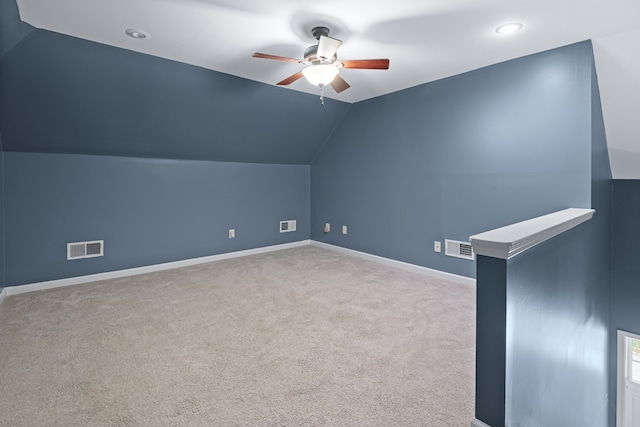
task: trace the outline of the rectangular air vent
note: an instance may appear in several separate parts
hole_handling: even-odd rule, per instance
[[[456,241],[452,240],[445,240],[445,255],[461,258],[470,260],[474,260],[474,254],[473,249],[471,244],[467,242]]]
[[[96,241],[76,242],[67,244],[67,260],[72,260],[79,259],[96,257],[104,255],[104,240],[98,240]]]
[[[280,233],[297,231],[296,230],[296,220],[288,220],[284,221],[280,221]]]

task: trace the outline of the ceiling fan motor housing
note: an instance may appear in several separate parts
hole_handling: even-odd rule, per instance
[[[316,65],[326,63],[333,63],[337,58],[337,54],[334,54],[332,58],[327,61],[327,59],[324,60],[317,55],[319,44],[315,44],[306,48],[304,52],[304,59],[306,64],[312,65]],[[311,32],[314,37],[319,41],[322,36],[328,37],[330,32],[330,31],[327,27],[319,26],[313,28]]]
[[[288,85],[298,80],[304,76],[312,83],[321,87],[330,84],[337,94],[351,87],[338,73],[338,68],[367,69],[388,69],[389,59],[342,60],[337,62],[337,52],[343,42],[341,40],[329,37],[329,28],[322,26],[316,26],[311,31],[312,35],[317,39],[318,43],[308,47],[304,51],[304,59],[302,60],[255,52],[254,57],[308,65],[306,68],[277,83],[280,86]]]
[[[304,59],[311,62],[313,59],[317,59],[317,54],[318,44],[307,47],[304,52]]]

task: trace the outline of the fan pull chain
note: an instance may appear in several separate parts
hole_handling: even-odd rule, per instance
[[[319,85],[320,89],[320,100],[323,107],[324,105],[324,98],[323,93],[324,85],[322,84]]]

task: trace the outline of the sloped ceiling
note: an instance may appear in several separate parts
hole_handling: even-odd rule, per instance
[[[315,96],[288,91],[229,75],[45,31],[35,30],[2,59],[0,121],[4,151],[48,152],[265,163],[310,164],[311,160],[350,106],[346,103],[328,99],[323,108]]]
[[[46,61],[61,62],[60,52],[79,52],[92,58],[113,57],[94,70],[102,81],[116,83],[119,68],[129,61],[139,62],[139,67],[163,68],[151,56],[178,61],[168,68],[176,70],[189,64],[225,74],[194,72],[213,85],[208,88],[191,85],[192,90],[201,94],[194,108],[224,113],[219,137],[233,139],[234,129],[242,122],[235,144],[208,156],[250,162],[252,155],[238,156],[239,152],[258,150],[255,161],[283,158],[283,162],[310,162],[311,152],[320,148],[348,107],[338,101],[335,113],[318,105],[319,90],[302,79],[283,89],[273,84],[303,68],[299,64],[251,58],[256,51],[301,59],[303,49],[314,42],[309,29],[322,24],[331,28],[331,35],[344,41],[338,57],[351,59],[387,57],[391,60],[390,70],[340,70],[352,87],[338,95],[328,88],[324,96],[349,104],[502,61],[587,39],[593,40],[614,177],[640,178],[640,132],[635,101],[640,93],[640,66],[638,62],[640,3],[636,0],[542,0],[532,1],[490,0],[479,3],[471,0],[439,0],[430,2],[374,0],[329,1],[253,0],[109,0],[18,0],[20,19],[35,27],[99,43],[79,44],[40,30],[25,39],[32,27],[3,16],[2,54],[10,50],[5,45],[23,41],[12,55],[13,72],[20,72],[19,67],[48,66]],[[145,131],[161,125],[136,151],[147,152],[161,146],[152,156],[176,156],[183,148],[171,146],[171,126],[148,117],[147,128],[140,124],[134,96],[130,107],[119,106],[117,100],[95,112],[108,119],[114,107],[134,110],[130,120],[119,118],[122,131],[132,126],[136,138],[145,138]],[[181,117],[171,106],[166,107],[155,94],[150,114],[162,116],[162,107],[170,121],[193,118],[193,134],[183,136],[184,141],[200,138],[192,152],[194,157],[206,154],[208,145],[221,143],[213,134],[213,119],[205,125],[195,125],[198,115]],[[155,72],[147,74],[156,84],[137,84],[133,74],[119,76],[130,82],[128,90],[142,100],[159,85],[172,92],[171,82],[179,73],[159,79]],[[77,138],[78,131],[98,126],[86,113],[83,123],[70,124],[53,112],[49,125],[74,129],[62,138]],[[64,81],[86,78],[86,72],[65,71],[65,67],[93,67],[90,63],[70,54],[70,64],[53,66]],[[114,151],[119,132],[104,124],[105,139],[92,150]],[[521,21],[525,28],[511,37],[498,36],[494,30],[501,23]],[[151,36],[141,41],[124,35],[127,27],[145,31]],[[34,149],[45,149],[44,129],[39,136],[26,135]],[[203,89],[216,91],[220,112],[207,102]],[[149,54],[139,61],[108,46]],[[10,150],[16,135],[3,130],[3,143]],[[74,93],[79,110],[89,101]],[[4,13],[10,3],[16,11],[14,0],[1,0]],[[172,94],[180,99],[185,82]],[[121,145],[135,147],[134,141],[125,141]],[[9,20],[10,38],[4,35]],[[300,145],[285,145],[284,138]],[[43,55],[44,59],[34,60],[32,55]],[[246,137],[254,140],[241,146]],[[262,145],[255,141],[259,133]]]
[[[0,126],[2,149],[6,151],[107,155],[264,163],[309,164],[349,108],[351,104],[327,98],[323,108],[317,95],[281,90],[273,86],[202,68],[30,27],[17,19],[17,9],[14,2],[15,20],[7,39],[13,42],[2,46],[4,53],[0,62]],[[13,0],[0,0],[5,14]]]
[[[611,167],[614,178],[619,179],[640,179],[640,27],[632,30],[595,39],[593,43],[604,117]]]

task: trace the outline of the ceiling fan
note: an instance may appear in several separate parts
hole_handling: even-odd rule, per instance
[[[389,69],[389,59],[337,60],[337,51],[342,44],[340,40],[329,37],[329,28],[320,26],[312,28],[312,34],[319,42],[305,49],[303,60],[261,53],[254,53],[253,57],[305,64],[307,67],[277,83],[277,85],[289,85],[304,76],[309,82],[322,88],[329,83],[337,94],[351,87],[339,74],[339,68],[364,69]]]

